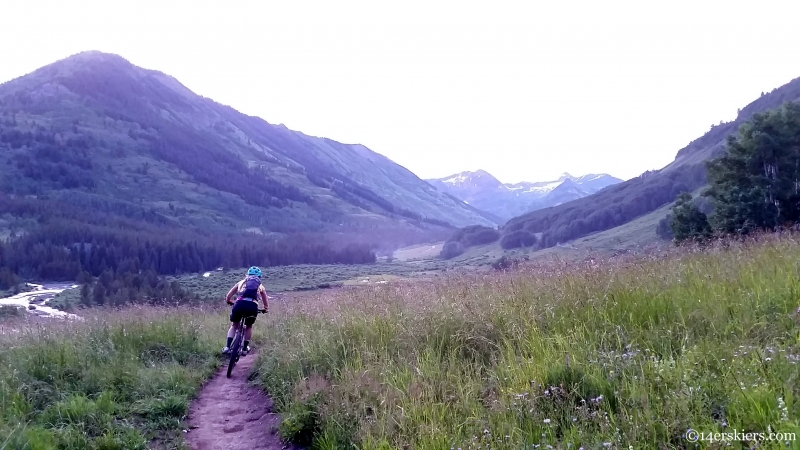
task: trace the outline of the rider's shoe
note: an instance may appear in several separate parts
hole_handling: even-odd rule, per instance
[[[251,350],[249,345],[248,347],[244,347],[241,351],[241,355],[243,356],[246,356],[249,351]]]
[[[230,348],[226,346],[226,347],[223,348],[222,353],[225,354],[229,354],[230,352]]]

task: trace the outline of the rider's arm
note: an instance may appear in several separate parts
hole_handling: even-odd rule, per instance
[[[232,287],[226,295],[225,299],[226,303],[230,303],[231,302],[231,298],[238,292],[238,283]]]
[[[268,311],[268,299],[266,291],[266,290],[262,285],[261,296],[263,307],[263,309]]]

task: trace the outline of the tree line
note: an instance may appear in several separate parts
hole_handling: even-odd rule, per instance
[[[359,243],[355,240],[315,234],[291,234],[275,237],[255,234],[209,232],[175,225],[159,214],[131,205],[121,211],[119,205],[113,204],[105,211],[102,202],[96,204],[64,203],[44,198],[28,198],[0,194],[0,210],[29,225],[20,235],[0,244],[0,288],[7,289],[16,278],[58,281],[74,280],[83,271],[97,277],[109,269],[121,274],[151,271],[161,276],[209,270],[219,267],[243,267],[251,265],[327,264],[338,263],[361,264],[376,262],[376,255],[369,245]]]

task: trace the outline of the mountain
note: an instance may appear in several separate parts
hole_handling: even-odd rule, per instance
[[[91,51],[74,55],[0,85],[0,192],[19,198],[49,199],[67,205],[107,204],[112,209],[157,215],[178,225],[206,230],[245,230],[261,233],[327,232],[346,233],[421,233],[474,224],[496,225],[487,215],[436,189],[400,165],[362,145],[341,143],[322,137],[316,137],[237,112],[233,108],[195,94],[177,80],[161,72],[137,67],[118,55]]]
[[[623,181],[607,174],[590,174],[579,177],[575,177],[567,173],[562,174],[557,180],[541,182],[502,183],[483,169],[473,172],[467,171],[443,178],[426,180],[431,185],[479,209],[500,217],[503,221],[526,212],[557,205],[592,194],[604,188]]]
[[[752,118],[754,114],[776,108],[789,101],[800,101],[800,78],[796,78],[788,83],[761,96],[740,110],[735,120],[712,126],[710,130],[678,151],[675,160],[660,170],[650,171],[630,180],[610,186],[586,197],[528,213],[512,218],[501,227],[501,234],[506,235],[523,230],[532,233],[540,233],[539,246],[550,247],[594,233],[611,229],[625,224],[673,202],[681,192],[692,192],[706,185],[706,175],[705,162],[725,152],[725,141],[728,136],[736,133],[740,125]]]

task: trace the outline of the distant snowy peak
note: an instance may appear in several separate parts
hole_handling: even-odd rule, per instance
[[[524,193],[546,193],[551,191],[560,185],[563,181],[553,181],[551,182],[525,183],[509,184],[504,185],[506,188],[519,194]]]
[[[562,181],[562,182],[569,179],[569,180],[573,180],[576,178],[567,172],[564,172],[559,176],[558,181]]]
[[[447,185],[454,187],[458,187],[462,188],[467,187],[496,188],[504,188],[503,184],[489,173],[483,170],[476,171],[467,171],[456,174],[449,177],[439,179],[437,180]],[[437,181],[435,180],[427,180],[430,181]]]
[[[443,178],[426,180],[430,183],[438,186],[442,183],[455,189],[485,188],[507,190],[519,195],[527,193],[545,195],[568,181],[581,187],[581,190],[591,193],[610,185],[623,181],[607,174],[588,174],[576,177],[566,172],[560,175],[558,179],[553,181],[509,183],[502,183],[496,178],[484,170],[466,171]]]
[[[442,178],[425,180],[432,186],[471,206],[501,218],[506,219],[534,210],[560,204],[590,195],[608,186],[621,182],[621,180],[606,174],[589,174],[576,177],[564,172],[556,180],[537,182],[502,183],[483,169],[476,171],[467,171]]]

